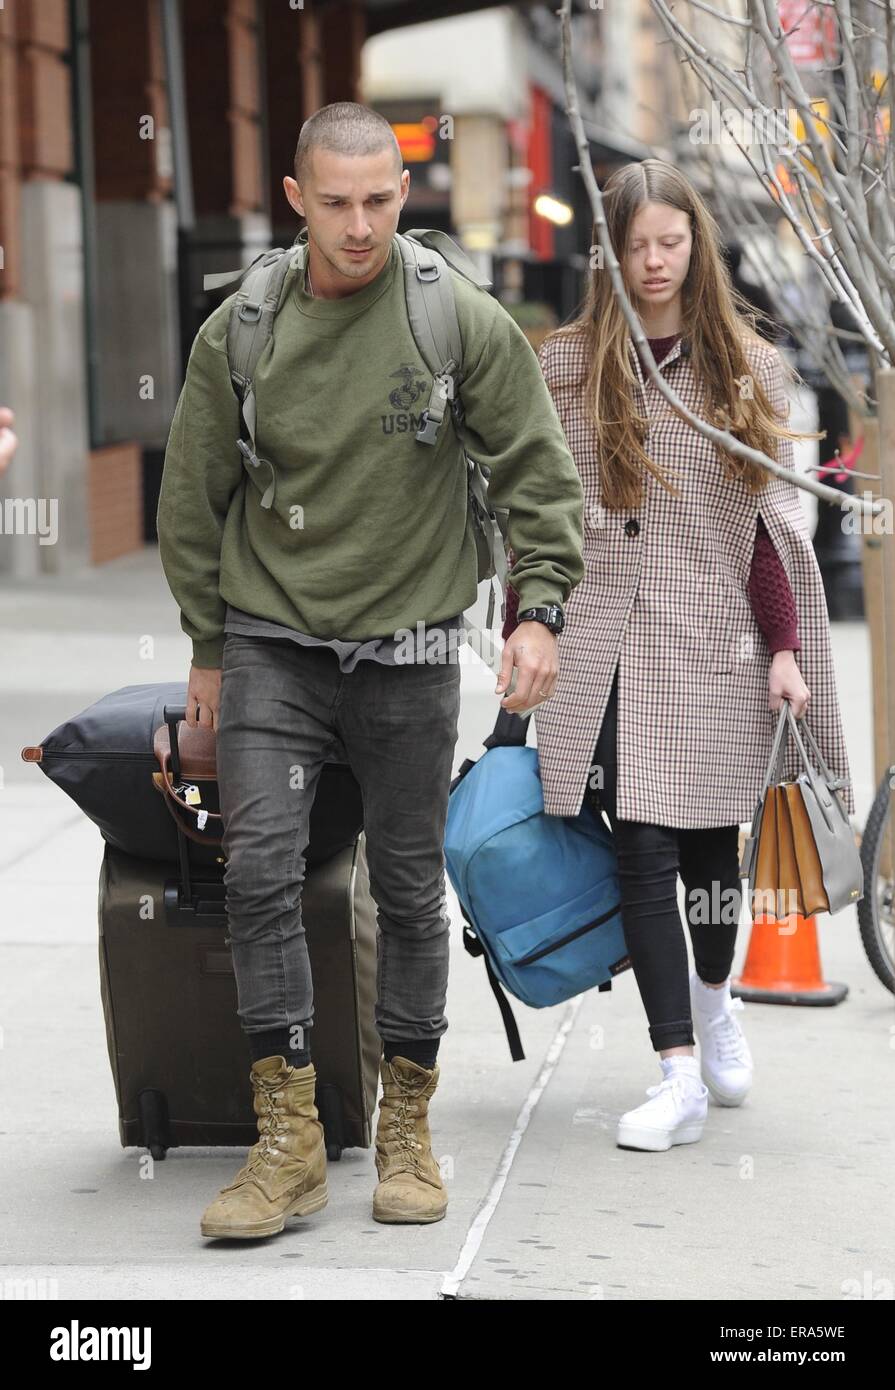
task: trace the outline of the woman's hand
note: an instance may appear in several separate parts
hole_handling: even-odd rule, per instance
[[[769,708],[777,713],[781,708],[784,697],[789,700],[796,718],[801,718],[806,711],[810,697],[810,693],[803,679],[792,650],[776,652],[772,659],[768,677],[769,697]]]
[[[13,429],[14,421],[14,412],[7,407],[0,407],[0,475],[4,472],[12,458],[18,445],[18,439]]]

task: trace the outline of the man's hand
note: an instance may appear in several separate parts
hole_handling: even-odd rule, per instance
[[[784,697],[790,701],[795,718],[802,718],[807,708],[810,694],[795,659],[795,653],[790,650],[776,652],[772,659],[768,677],[769,697],[769,708],[773,711],[780,711]]]
[[[192,666],[190,670],[186,703],[186,721],[189,728],[204,727],[217,731],[222,671],[220,668],[199,668]],[[198,705],[198,718],[195,716]]]
[[[517,685],[512,695],[504,696],[500,706],[510,712],[517,713],[550,697],[554,693],[558,678],[558,650],[557,637],[545,624],[534,621],[523,621],[513,631],[504,646],[500,674],[495,692],[501,694],[509,684],[513,667],[517,668]]]

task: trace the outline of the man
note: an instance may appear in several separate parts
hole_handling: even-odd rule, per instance
[[[206,320],[196,337],[168,443],[158,514],[161,560],[194,648],[187,696],[188,722],[215,728],[225,854],[228,927],[261,1137],[234,1181],[206,1208],[200,1229],[207,1236],[260,1236],[282,1231],[286,1217],[317,1210],[326,1203],[326,1162],[311,1061],[312,985],[299,907],[309,813],[322,763],[330,757],[349,762],[362,788],[371,890],[379,912],[377,1029],[384,1044],[374,1217],[387,1222],[432,1221],[444,1216],[447,1197],[431,1147],[426,1108],[438,1080],[437,1050],[445,1019],[449,922],[445,908],[443,837],[459,710],[457,635],[478,588],[475,538],[467,522],[467,471],[451,427],[443,427],[435,448],[420,444],[408,424],[410,406],[427,402],[432,383],[410,332],[396,228],[410,186],[394,133],[383,117],[356,103],[337,103],[318,110],[302,127],[285,196],[308,225],[308,267],[286,286],[272,337],[256,368],[257,456],[268,463],[275,486],[273,506],[260,507],[262,488],[235,446],[240,424],[226,357],[227,301]],[[536,358],[524,336],[496,300],[452,271],[464,351],[460,391],[479,462],[491,468],[491,503],[510,508],[509,537],[517,557],[512,576],[524,610],[563,603],[582,576],[582,487]],[[516,665],[518,685],[503,707],[514,711],[551,697],[558,677],[556,633],[543,621],[528,618],[506,645],[497,692],[503,692]],[[424,639],[412,660],[401,659],[419,622]]]

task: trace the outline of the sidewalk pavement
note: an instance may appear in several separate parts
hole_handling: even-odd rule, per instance
[[[818,924],[825,976],[850,985],[845,1003],[820,1009],[748,1004],[742,1016],[757,1064],[753,1093],[741,1109],[711,1108],[703,1141],[655,1155],[616,1148],[615,1123],[660,1077],[633,976],[627,971],[608,993],[592,992],[541,1012],[514,1002],[527,1060],[512,1064],[482,964],[463,951],[455,899],[447,1031],[440,1052],[442,1078],[431,1109],[435,1153],[445,1165],[451,1200],[444,1222],[395,1228],[373,1222],[369,1206],[375,1179],[372,1151],[350,1150],[329,1167],[330,1205],[274,1238],[254,1243],[205,1242],[198,1232],[199,1213],[240,1164],[245,1150],[175,1149],[153,1166],[142,1149],[120,1149],[98,982],[96,896],[102,841],[94,825],[19,752],[102,694],[128,684],[186,679],[190,653],[153,546],[138,555],[74,577],[8,582],[0,591],[0,1070],[2,1078],[0,1296],[16,1297],[16,1279],[59,1299],[601,1299],[816,1300],[893,1295],[892,1103],[895,1038],[892,998],[875,979],[862,950],[853,909]],[[832,633],[857,799],[856,825],[863,826],[872,795],[869,653],[863,624],[839,624]],[[497,710],[491,673],[477,663],[464,668],[464,700],[456,762],[478,754]],[[748,948],[748,922],[741,925],[735,975]]]

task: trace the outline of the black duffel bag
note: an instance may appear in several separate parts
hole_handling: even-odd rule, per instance
[[[196,865],[217,862],[222,855],[216,786],[212,778],[203,788],[203,803],[210,813],[204,826],[191,821],[185,804],[180,819],[172,813],[173,797],[162,790],[157,731],[165,731],[172,711],[184,712],[187,684],[172,682],[129,686],[110,693],[59,726],[39,744],[22,748],[22,759],[37,763],[45,774],[64,791],[99,828],[106,841],[129,855],[176,863],[180,852],[178,826],[189,820],[190,855]],[[311,813],[306,861],[309,866],[324,862],[353,842],[364,825],[360,787],[347,764],[327,762],[321,772]],[[181,723],[180,741],[195,734]]]

